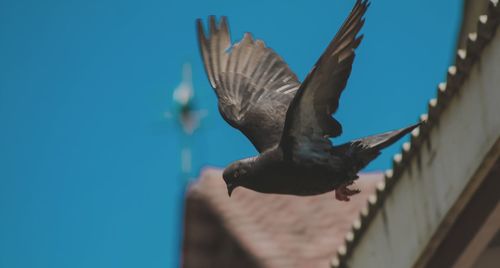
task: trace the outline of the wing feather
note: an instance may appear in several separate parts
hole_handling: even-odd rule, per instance
[[[364,24],[364,15],[369,5],[368,0],[357,0],[350,14],[302,84],[294,98],[287,112],[284,131],[280,146],[284,149],[286,156],[293,157],[294,152],[314,151],[323,152],[331,148],[331,141],[327,138],[339,136],[342,132],[342,128],[339,122],[331,116],[337,110],[340,96],[345,87],[350,74],[355,56],[355,51],[363,37],[357,35]]]
[[[207,37],[200,18],[196,23],[200,50],[205,69],[210,83],[214,89],[218,98],[219,108],[222,116],[229,124],[243,132],[260,152],[278,145],[281,137],[287,109],[301,83],[281,57],[271,49],[265,46],[264,42],[260,40],[254,40],[250,34],[246,33],[240,42],[232,45],[230,39],[229,28],[226,17],[222,17],[218,25],[214,16],[210,16],[208,22],[209,33]]]

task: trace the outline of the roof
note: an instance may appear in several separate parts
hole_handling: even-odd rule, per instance
[[[361,193],[353,196],[349,202],[342,202],[335,200],[333,192],[316,196],[306,197],[300,197],[287,195],[263,194],[240,187],[234,190],[231,198],[228,197],[226,187],[219,170],[209,169],[203,172],[200,180],[192,185],[187,194],[187,204],[199,203],[204,205],[219,218],[220,223],[230,236],[234,238],[239,246],[254,257],[260,267],[328,267],[337,250],[342,250],[345,237],[353,236],[350,232],[352,222],[357,220],[360,212],[366,210],[367,201],[383,178],[383,173],[370,173],[360,174],[360,178],[356,182],[356,187],[360,188]],[[190,221],[189,211],[186,211],[186,221]],[[191,232],[187,224],[186,233]],[[222,239],[214,237],[209,239]]]
[[[345,243],[346,247],[338,251],[336,256],[332,261],[332,267],[342,267],[346,266],[346,262],[370,223],[380,209],[386,198],[399,180],[402,173],[410,167],[410,159],[414,158],[420,154],[422,148],[429,140],[429,131],[438,125],[442,112],[446,109],[451,100],[457,96],[465,80],[468,76],[473,65],[479,61],[484,47],[491,41],[495,34],[497,27],[500,22],[500,6],[497,0],[489,0],[486,12],[478,18],[476,25],[476,31],[468,34],[466,44],[463,48],[458,49],[456,55],[455,64],[449,67],[447,71],[446,82],[440,83],[437,88],[436,98],[429,100],[428,113],[420,115],[420,121],[425,121],[427,122],[413,131],[409,142],[404,143],[402,147],[401,152],[394,155],[392,168],[385,172],[384,180],[380,183],[375,194],[368,199],[368,209],[364,211],[360,214],[360,221],[357,220],[352,223],[352,236],[346,237]]]

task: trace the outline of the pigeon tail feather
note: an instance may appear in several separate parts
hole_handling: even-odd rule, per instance
[[[349,156],[354,163],[353,163],[357,170],[361,170],[379,155],[381,150],[391,145],[413,130],[418,127],[422,123],[418,123],[413,125],[400,129],[387,132],[366,137],[351,141],[341,145],[334,147],[335,151],[344,153],[345,155]]]

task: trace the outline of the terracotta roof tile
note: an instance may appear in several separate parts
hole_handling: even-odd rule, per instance
[[[188,201],[203,202],[221,221],[228,235],[232,236],[246,253],[254,257],[262,267],[327,267],[331,262],[331,258],[336,255],[339,247],[343,245],[347,233],[351,231],[352,222],[357,218],[360,212],[366,205],[369,196],[374,194],[376,186],[383,178],[383,173],[373,173],[361,174],[355,185],[361,189],[361,193],[352,197],[350,202],[342,202],[335,200],[333,192],[321,195],[309,197],[302,197],[283,195],[262,194],[240,187],[234,190],[232,197],[228,197],[226,187],[219,170],[208,169],[204,171],[200,180],[192,185],[188,191],[187,196]],[[220,239],[215,237],[205,236],[205,239]],[[185,233],[190,232],[188,226]]]

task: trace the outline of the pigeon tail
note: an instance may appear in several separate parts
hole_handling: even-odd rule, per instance
[[[367,165],[379,155],[381,150],[391,145],[422,124],[418,123],[408,127],[366,137],[351,141],[341,145],[334,147],[334,151],[340,152],[350,157],[353,162],[353,164],[358,171],[365,167]]]

